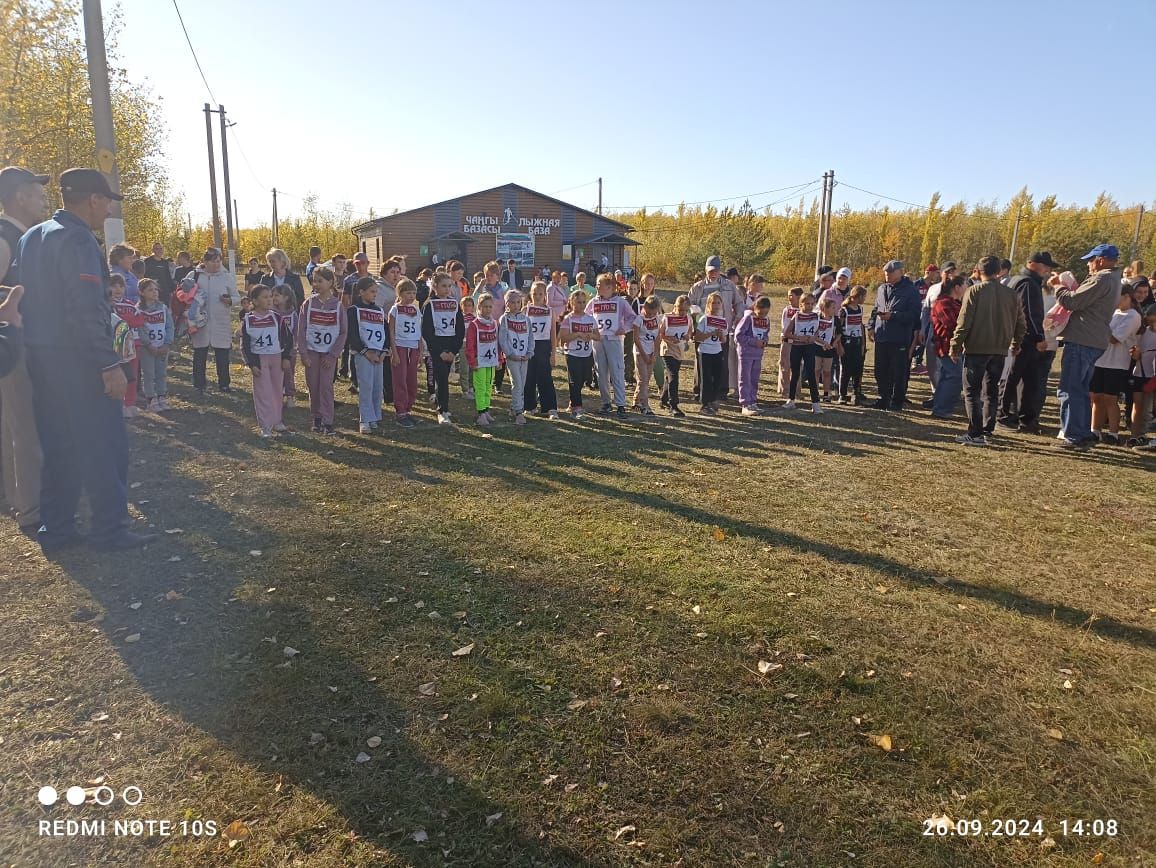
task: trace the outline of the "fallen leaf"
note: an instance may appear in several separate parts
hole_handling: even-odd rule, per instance
[[[163,532],[169,535],[182,534],[184,533],[183,529],[179,528],[170,528],[172,529],[167,529]]]
[[[1063,689],[1069,690],[1073,689],[1073,683],[1069,680],[1065,680],[1063,683]]]
[[[173,601],[183,599],[184,595],[174,590],[170,590],[165,594],[165,599],[169,601]]]
[[[179,562],[182,560],[181,556],[177,555],[176,555],[169,557],[168,562]]]
[[[604,631],[600,631],[595,633],[594,638],[597,639],[601,638],[607,635],[608,634]]]
[[[456,619],[464,619],[468,616],[466,611],[457,611],[452,614],[452,617]]]
[[[428,618],[432,620],[438,620],[442,618],[439,612],[435,611],[432,611],[427,614]]]
[[[106,779],[106,775],[103,774],[87,781],[88,785],[95,787],[103,784]]]
[[[417,689],[420,694],[427,696],[431,696],[435,694],[436,690],[436,682],[430,682],[419,685]]]
[[[370,755],[364,752],[359,752],[354,760],[359,764],[363,764],[370,761],[371,759]]]
[[[549,786],[553,784],[558,778],[558,774],[551,774],[546,777],[542,782],[542,786]]]
[[[571,711],[576,711],[582,709],[588,704],[588,700],[576,699],[567,704],[567,709]]]
[[[865,677],[870,678],[874,677],[876,674],[876,670],[870,669],[865,672]]]
[[[309,741],[310,745],[316,745],[321,743],[325,741],[325,737],[322,733],[316,732],[311,733]]]
[[[893,746],[891,736],[888,734],[876,735],[868,734],[867,737],[872,743],[886,752],[890,752]]]
[[[502,818],[503,814],[502,811],[494,814],[485,816],[485,824],[487,828],[492,826],[496,823]]]
[[[1098,865],[1103,863],[1105,857],[1103,852],[1097,852],[1091,859],[1092,864]]]
[[[384,602],[387,604],[395,604],[399,602],[398,598],[396,596],[388,598]]]
[[[300,652],[290,646],[286,645],[283,649],[283,655],[288,658],[292,658],[298,655]]]
[[[568,793],[575,791],[579,787],[578,783],[565,784],[564,791]]]
[[[339,689],[335,686],[330,685],[329,687],[328,685],[328,690],[332,693],[337,693]]]
[[[1070,676],[1074,674],[1073,670],[1066,668],[1062,668],[1057,671],[1061,674]]]
[[[336,597],[332,596],[328,596],[325,598],[326,602],[335,602]]]
[[[415,602],[414,607],[418,609],[420,609],[424,608],[425,604],[423,600],[418,600],[420,601]]]
[[[424,829],[419,829],[412,833],[410,837],[414,841],[418,843],[423,843],[428,841],[428,835]]]
[[[696,638],[703,639],[707,638],[708,634],[705,632],[698,632],[694,634]]]
[[[720,528],[715,527],[712,532],[712,536],[714,540],[719,542],[724,541],[727,537],[725,531]]]
[[[135,643],[139,641],[142,635],[138,632],[126,636],[124,641],[127,643]]]
[[[451,655],[457,657],[462,657],[471,654],[475,647],[475,643],[470,643],[451,652]]]
[[[792,693],[786,693],[783,695],[785,699],[790,700],[796,699],[798,696],[798,694]]]
[[[784,665],[763,660],[758,661],[758,669],[761,674],[765,674],[782,669]]]
[[[376,748],[380,746],[382,742],[382,738],[379,736],[373,736],[368,739],[366,743],[369,748]]]
[[[1049,737],[1058,741],[1064,740],[1064,735],[1063,731],[1057,728],[1048,728],[1046,733]]]
[[[90,720],[94,722],[101,722],[105,721],[109,719],[109,715],[105,712],[95,712],[90,716]]]
[[[880,584],[875,587],[876,592],[883,594],[887,593],[889,589],[884,585]]]
[[[627,834],[634,833],[638,830],[635,825],[627,825],[619,828],[614,835],[614,840],[618,840]]]
[[[696,604],[697,605],[692,606],[692,612],[696,615],[701,614],[701,606]]]
[[[612,689],[617,689],[622,686],[623,682],[620,678],[616,677],[612,677],[610,680],[610,685]]]
[[[133,610],[137,610],[141,608],[142,603],[138,601],[137,602],[130,603],[128,607]]]
[[[419,577],[427,577],[431,574],[427,571],[419,571],[418,574]]]
[[[240,820],[235,820],[227,825],[222,834],[227,841],[230,849],[237,846],[249,838],[251,833],[247,826]]]
[[[262,550],[254,549],[249,551],[249,556],[260,557],[262,554]]]

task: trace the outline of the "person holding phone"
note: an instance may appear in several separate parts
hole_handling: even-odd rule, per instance
[[[194,288],[198,313],[195,333],[190,327],[193,355],[193,386],[202,395],[207,385],[206,373],[209,350],[213,349],[218,390],[226,395],[232,391],[230,367],[234,325],[232,317],[234,308],[240,304],[240,296],[237,290],[235,277],[224,265],[220,251],[215,248],[208,248],[203,257],[201,266],[182,281],[182,287]]]

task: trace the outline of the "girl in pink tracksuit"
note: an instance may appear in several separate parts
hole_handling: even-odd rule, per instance
[[[293,349],[293,337],[287,320],[272,310],[272,293],[268,286],[257,284],[250,289],[249,296],[252,308],[241,317],[241,347],[245,363],[252,371],[254,405],[260,436],[264,438],[273,437],[287,430],[282,420],[284,372],[289,368],[289,357]]]
[[[296,342],[299,354],[304,364],[314,432],[329,435],[336,433],[334,426],[334,375],[347,335],[347,319],[335,291],[335,274],[329,267],[321,266],[314,269],[311,280],[315,292],[301,306],[297,326]]]

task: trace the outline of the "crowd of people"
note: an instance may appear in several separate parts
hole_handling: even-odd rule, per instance
[[[481,428],[495,424],[493,397],[507,392],[513,424],[525,425],[529,416],[560,418],[553,370],[564,365],[568,414],[584,419],[589,392],[600,415],[653,417],[652,397],[672,417],[683,418],[685,368],[693,366],[692,396],[701,414],[715,417],[732,399],[741,416],[762,416],[771,409],[759,396],[767,348],[779,343],[776,389],[784,412],[797,410],[802,386],[814,415],[832,401],[896,413],[910,410],[910,378],[928,376],[934,393],[922,407],[937,419],[952,420],[962,397],[968,422],[958,440],[969,446],[987,446],[1000,430],[1039,434],[1049,375],[1061,342],[1058,444],[1076,450],[1104,441],[1156,452],[1156,439],[1149,439],[1156,386],[1156,306],[1141,262],[1120,271],[1118,248],[1102,243],[1086,253],[1087,279],[1062,271],[1047,251],[1034,252],[1015,275],[1011,262],[987,255],[968,271],[948,261],[912,280],[899,260],[888,262],[873,296],[848,267],[821,267],[812,285],[789,289],[777,318],[766,280],[710,257],[688,293],[663,299],[654,276],[602,269],[593,279],[546,268],[525,281],[517,262],[489,262],[469,280],[461,261],[438,262],[410,277],[404,256],[390,257],[371,275],[366,254],[329,256],[315,246],[301,276],[280,248],[248,261],[243,293],[216,248],[170,260],[159,242],[143,260],[131,246],[116,243],[103,255],[96,236],[116,196],[98,171],[76,168],[60,175],[63,207],[48,218],[47,176],[12,166],[0,171],[0,283],[13,288],[0,307],[0,432],[6,498],[21,527],[50,552],[82,543],[74,518],[82,487],[93,506],[92,546],[130,549],[149,540],[128,525],[126,418],[169,411],[167,369],[174,352],[186,340],[192,350],[192,387],[202,395],[208,388],[208,356],[213,351],[216,390],[230,394],[235,349],[249,370],[256,427],[264,439],[291,433],[283,413],[297,402],[297,364],[303,366],[312,432],[330,436],[337,431],[335,388],[344,379],[358,399],[358,433],[380,432],[389,405],[397,428],[412,429],[423,390],[439,425],[452,425],[451,385],[455,380]],[[864,374],[869,344],[873,346],[876,398],[867,398]]]

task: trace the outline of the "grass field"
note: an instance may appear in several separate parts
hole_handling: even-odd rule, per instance
[[[244,371],[238,393],[189,404],[187,354],[175,370],[177,410],[164,419],[145,416],[133,424],[132,509],[164,533],[147,551],[118,557],[79,553],[52,565],[4,519],[0,571],[0,813],[0,863],[23,866],[737,865],[1045,866],[1156,865],[1156,559],[1152,459],[1107,448],[1061,455],[1049,439],[1010,435],[990,450],[966,450],[951,439],[962,427],[854,408],[744,419],[540,421],[481,430],[432,426],[358,437],[354,406],[340,405],[338,438],[300,434],[271,444],[255,437]],[[112,806],[39,806],[37,788],[108,785],[118,794]],[[40,820],[108,820],[105,837],[41,837]],[[982,837],[926,837],[926,819],[978,820]],[[171,835],[113,836],[113,819],[173,820]],[[998,821],[1023,819],[1041,831],[1003,837]],[[144,793],[136,808],[119,801],[130,784]],[[287,420],[299,431],[309,423],[300,408]],[[455,394],[456,418],[471,417]]]

